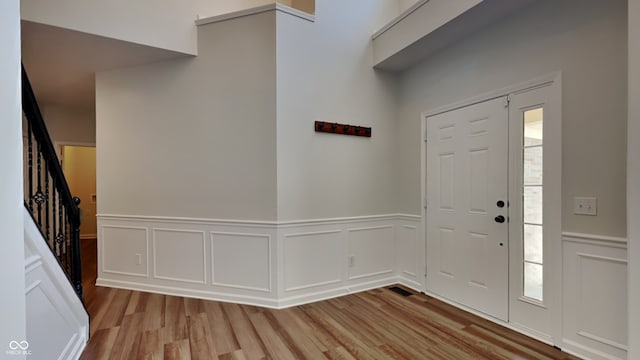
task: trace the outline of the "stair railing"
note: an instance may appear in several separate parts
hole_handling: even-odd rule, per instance
[[[72,196],[38,105],[23,64],[22,69],[22,103],[25,126],[23,137],[25,144],[25,204],[39,228],[43,236],[80,299],[83,300],[80,245],[80,225],[81,221],[79,205],[80,199]]]

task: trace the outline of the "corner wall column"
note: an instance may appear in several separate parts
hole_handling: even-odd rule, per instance
[[[0,296],[0,318],[2,322],[0,329],[0,356],[4,356],[6,351],[10,350],[9,345],[11,341],[21,342],[26,340],[26,323],[24,233],[22,149],[21,96],[21,73],[20,60],[21,56],[20,31],[20,0],[2,0],[0,4],[0,72],[0,130],[0,184],[0,284],[2,284],[2,296]],[[24,359],[24,355],[12,355],[16,359]]]

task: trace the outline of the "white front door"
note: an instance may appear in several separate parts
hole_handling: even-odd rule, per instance
[[[508,102],[506,97],[487,101],[433,116],[427,118],[427,291],[502,320],[508,320],[508,194]]]

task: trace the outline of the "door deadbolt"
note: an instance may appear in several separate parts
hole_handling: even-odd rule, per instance
[[[498,200],[496,204],[498,208],[503,208],[505,206],[505,202],[501,200]]]

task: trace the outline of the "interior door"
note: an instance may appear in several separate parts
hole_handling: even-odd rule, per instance
[[[487,101],[433,116],[427,118],[427,230],[427,290],[455,302],[503,320],[508,321],[508,198],[508,102],[506,97]]]

